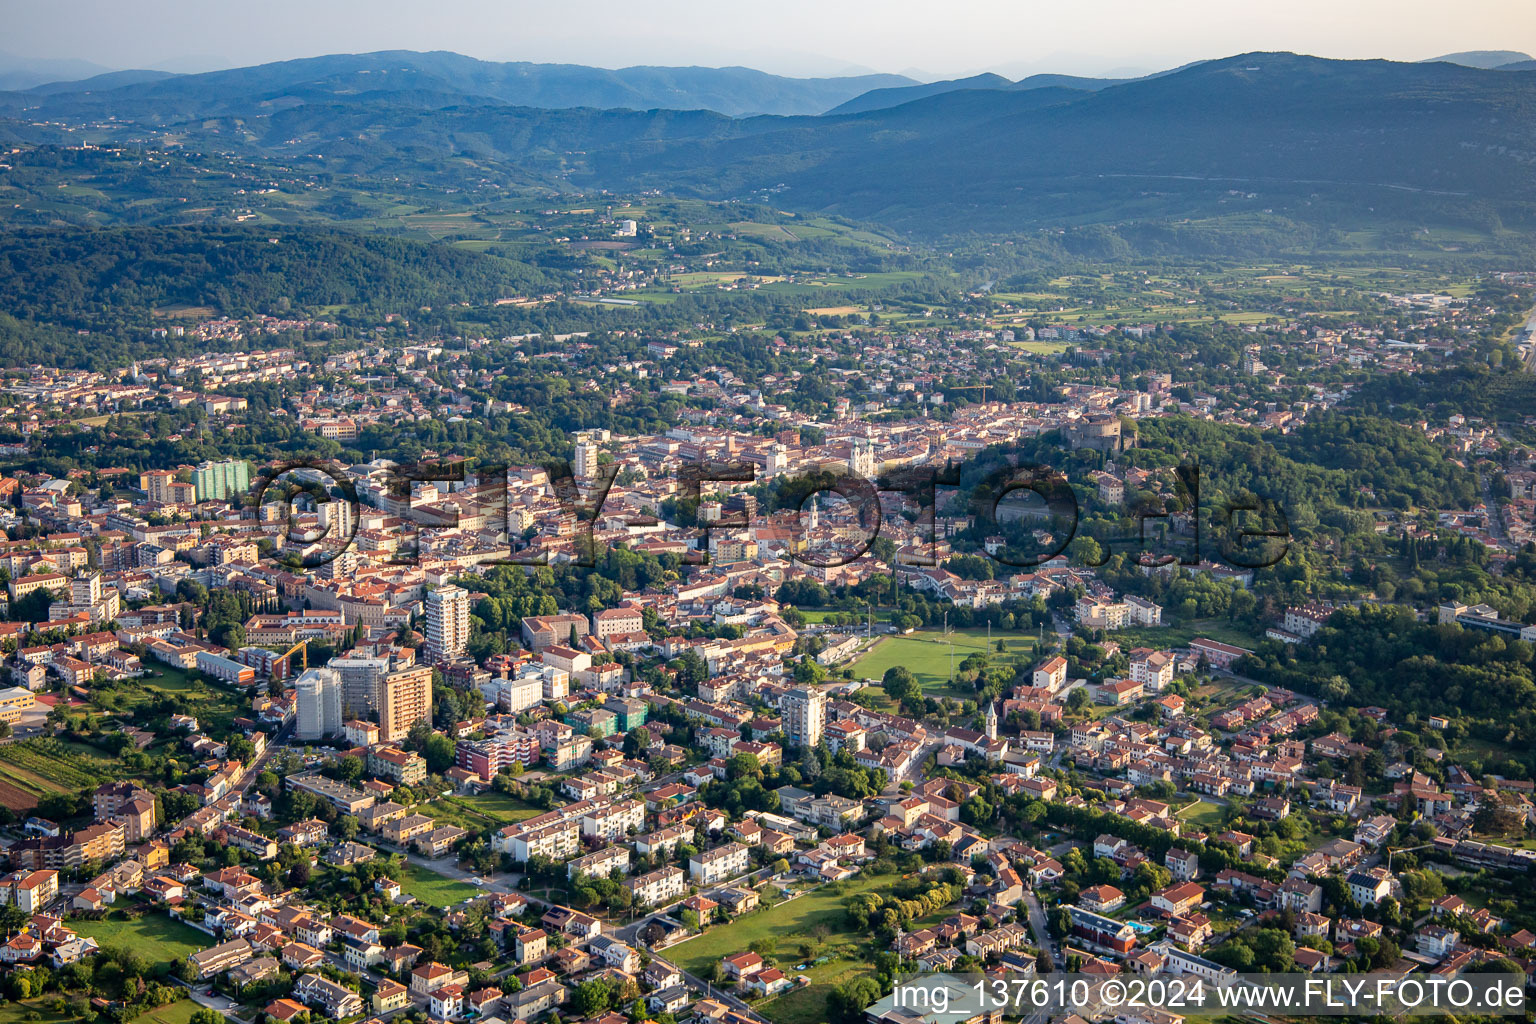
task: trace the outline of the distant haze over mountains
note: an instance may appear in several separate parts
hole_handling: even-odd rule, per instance
[[[728,115],[820,113],[870,90],[919,84],[903,75],[875,74],[830,78],[788,78],[741,67],[633,67],[611,70],[578,65],[488,62],[449,52],[382,51],[377,53],[332,55],[189,75],[131,71],[74,82],[49,84],[42,90],[54,95],[78,94],[78,107],[106,110],[115,103],[164,112],[164,117],[195,108],[204,113],[259,98],[277,105],[329,95],[394,97],[415,96],[425,105],[489,102],[554,109],[568,108],[710,110]]]
[[[612,71],[569,65],[492,64],[452,53],[391,52],[323,57],[189,76],[122,73],[79,84],[0,94],[0,142],[76,144],[78,137],[46,123],[90,123],[127,141],[164,131],[188,148],[232,149],[286,161],[322,161],[326,172],[451,178],[492,168],[506,182],[563,189],[657,190],[714,199],[758,198],[788,209],[824,210],[931,233],[1270,213],[1327,225],[1348,217],[1479,225],[1480,229],[1536,231],[1536,73],[1481,69],[1454,62],[1337,61],[1284,53],[1247,53],[1128,81],[1038,75],[1016,83],[995,75],[926,84],[893,75],[794,80],[741,68],[629,68]]]
[[[16,90],[56,81],[77,80],[100,74],[111,69],[84,60],[68,59],[28,58],[0,50],[0,90]]]
[[[1459,64],[1464,66],[1487,69],[1504,68],[1511,65],[1531,62],[1533,58],[1529,54],[1518,51],[1502,50],[1480,50],[1457,52],[1436,57],[1429,60]]]
[[[1172,72],[1120,77],[1090,77],[1053,73],[1034,73],[1016,81],[992,72],[956,79],[927,81],[901,74],[866,74],[813,78],[783,77],[743,67],[629,67],[611,70],[580,65],[485,61],[450,52],[387,51],[331,55],[189,74],[159,69],[108,70],[86,61],[24,58],[0,51],[0,91],[26,91],[53,96],[80,95],[74,109],[100,111],[119,103],[158,110],[167,118],[194,107],[201,116],[216,112],[221,101],[231,104],[261,96],[274,105],[301,99],[310,103],[324,94],[402,98],[414,94],[419,105],[447,105],[455,101],[500,103],[545,108],[709,110],[735,117],[759,114],[850,114],[900,105],[946,92],[965,90],[1022,90],[1057,87],[1091,91]],[[1444,62],[1482,69],[1531,70],[1536,61],[1522,51],[1480,50],[1446,54],[1420,63]]]

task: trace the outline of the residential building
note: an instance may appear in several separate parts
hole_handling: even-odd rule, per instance
[[[824,692],[810,687],[797,687],[784,694],[780,702],[783,713],[785,734],[792,745],[813,748],[821,741],[826,723],[826,709],[827,697]]]
[[[312,668],[303,672],[295,682],[295,738],[302,740],[316,740],[329,735],[340,735],[343,726],[342,707],[342,682],[339,673],[329,668]]]
[[[429,593],[426,600],[426,639],[425,660],[432,665],[446,665],[465,657],[469,636],[469,594],[464,588],[449,584],[437,588]]]

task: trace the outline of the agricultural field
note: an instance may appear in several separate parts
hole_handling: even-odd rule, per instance
[[[95,938],[101,947],[124,946],[149,959],[164,964],[172,963],[192,953],[216,944],[216,939],[185,924],[155,912],[130,919],[116,911],[99,920],[79,920],[69,922],[79,935]]]
[[[1068,347],[1066,343],[1055,341],[1016,341],[1012,343],[1012,347],[1032,355],[1054,355],[1065,351]]]
[[[67,742],[52,738],[34,738],[0,745],[0,803],[14,811],[28,810],[36,805],[38,799],[52,794],[77,792],[122,776],[122,765],[95,748],[83,744]]]
[[[763,285],[761,290],[766,293],[792,295],[804,297],[816,295],[818,291],[879,290],[917,281],[924,275],[916,271],[889,271],[879,272],[813,276],[803,275],[795,281],[781,281]]]
[[[0,805],[17,815],[23,815],[31,811],[36,806],[39,794],[18,784],[14,779],[4,777],[4,773],[0,770]]]

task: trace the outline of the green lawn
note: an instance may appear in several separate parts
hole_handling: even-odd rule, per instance
[[[889,668],[899,665],[909,668],[921,683],[926,696],[943,696],[972,699],[975,692],[949,685],[951,640],[953,644],[953,663],[957,671],[964,658],[973,653],[989,653],[995,664],[1021,656],[1026,667],[1032,662],[1035,637],[996,629],[992,635],[993,644],[1001,638],[1007,646],[1007,652],[1001,655],[988,645],[988,635],[985,629],[955,629],[947,639],[941,630],[920,630],[906,636],[887,637],[850,665],[855,677],[880,679]]]
[[[162,963],[169,963],[216,944],[216,939],[181,922],[159,913],[150,913],[130,921],[116,914],[100,920],[71,921],[70,925],[81,935],[95,938],[100,946],[125,946],[146,957]]]
[[[833,956],[828,963],[810,966],[806,971],[789,971],[791,978],[803,974],[808,976],[811,983],[804,987],[789,990],[770,1000],[757,1004],[756,1009],[764,1016],[778,1024],[820,1024],[830,1019],[829,996],[836,986],[861,974],[869,973],[871,969],[868,957],[852,954],[847,956]]]
[[[481,890],[465,882],[454,880],[408,861],[396,880],[400,882],[403,890],[424,904],[439,907],[447,907],[461,903],[464,899],[478,895]]]
[[[141,708],[165,696],[174,696],[185,703],[187,712],[197,717],[204,733],[223,738],[232,728],[233,719],[249,711],[242,696],[201,674],[158,662],[149,662],[147,676],[122,683],[110,690],[97,690],[92,693],[91,702],[109,714],[131,716]]]
[[[1198,800],[1178,812],[1178,816],[1181,820],[1200,827],[1205,830],[1219,826],[1224,808],[1218,805],[1202,800]]]
[[[799,608],[798,610],[804,617],[807,623],[820,624],[833,615],[842,615],[853,614],[858,617],[858,628],[862,629],[865,621],[863,611],[852,611],[836,609],[813,609]],[[877,624],[888,621],[889,612],[876,611],[875,618]]]
[[[1135,627],[1107,632],[1104,637],[1117,643],[1126,651],[1142,646],[1160,649],[1187,647],[1194,638],[1202,637],[1252,650],[1261,639],[1237,629],[1222,619],[1199,619],[1179,626]]]
[[[57,1024],[80,1019],[66,1012],[55,1011],[46,1005],[53,997],[24,1001],[0,1000],[0,1024]]]
[[[474,832],[482,832],[503,827],[537,815],[541,810],[514,797],[498,793],[487,793],[478,795],[441,797],[421,806],[420,812],[431,816],[441,824],[454,824]]]
[[[193,1014],[198,1008],[198,1004],[191,999],[187,998],[144,1013],[132,1019],[131,1024],[188,1024]]]
[[[706,976],[710,966],[724,954],[745,950],[759,940],[772,939],[777,943],[777,955],[781,968],[788,973],[801,961],[800,942],[817,942],[812,933],[819,926],[826,928],[826,939],[812,954],[817,956],[854,951],[868,936],[849,930],[843,903],[850,895],[890,885],[894,876],[852,878],[839,892],[834,886],[822,886],[798,897],[744,916],[724,925],[713,926],[701,935],[666,950],[664,955],[690,973]]]
[[[894,876],[857,877],[841,887],[822,886],[804,895],[707,930],[704,934],[671,948],[662,954],[690,973],[703,977],[722,955],[748,949],[752,944],[771,938],[776,944],[774,953],[778,966],[792,978],[804,973],[813,983],[756,1005],[762,1015],[782,1024],[818,1024],[828,1019],[827,998],[834,985],[869,968],[870,949],[866,948],[867,933],[849,930],[843,903],[852,894],[891,886]],[[801,945],[810,945],[810,958],[805,957]],[[825,959],[825,963],[813,964],[811,960]]]
[[[503,825],[519,822],[543,813],[541,809],[509,795],[491,792],[478,795],[450,798],[460,803],[468,805],[475,811],[495,819]]]

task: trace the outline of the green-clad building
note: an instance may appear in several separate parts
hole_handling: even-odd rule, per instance
[[[199,502],[213,500],[224,500],[247,493],[250,488],[250,465],[243,460],[230,460],[221,462],[205,462],[194,468],[192,481],[195,491],[195,500]]]

